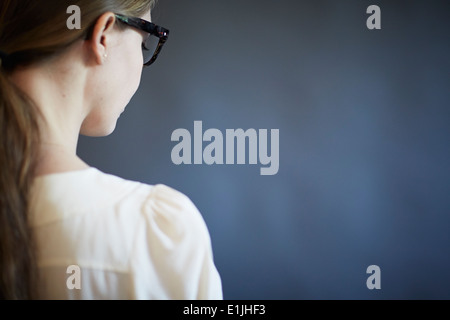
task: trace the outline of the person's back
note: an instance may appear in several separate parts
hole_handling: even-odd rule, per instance
[[[201,215],[191,201],[183,194],[164,185],[153,186],[126,180],[104,173],[94,168],[84,170],[44,176],[35,179],[32,201],[31,224],[37,238],[38,264],[40,273],[39,292],[41,299],[222,299],[220,278],[213,262],[209,235]]]

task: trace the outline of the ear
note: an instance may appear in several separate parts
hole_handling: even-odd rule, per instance
[[[87,44],[95,63],[99,64],[103,64],[109,48],[113,34],[114,26],[116,19],[114,13],[110,12],[106,12],[98,18],[94,26],[91,37],[87,40]]]

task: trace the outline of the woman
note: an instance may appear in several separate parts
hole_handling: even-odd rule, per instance
[[[213,261],[210,239],[205,223],[193,203],[184,195],[164,185],[148,185],[109,175],[89,166],[76,155],[78,135],[105,136],[113,132],[118,118],[138,87],[143,66],[153,63],[168,35],[168,30],[149,23],[153,0],[48,0],[44,3],[32,0],[2,0],[0,7],[0,117],[1,134],[0,155],[0,252],[1,266],[0,296],[4,299],[222,299],[221,280]],[[68,28],[68,8],[74,4],[81,10],[81,28]],[[149,37],[159,37],[159,46],[145,58],[141,49],[148,53],[144,45]]]

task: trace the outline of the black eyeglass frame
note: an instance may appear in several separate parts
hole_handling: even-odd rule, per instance
[[[134,17],[130,17],[118,14],[115,14],[116,18],[120,21],[130,26],[138,29],[148,33],[159,38],[159,41],[156,49],[152,57],[148,62],[144,63],[144,66],[149,66],[154,63],[162,49],[162,48],[167,40],[169,35],[169,30],[153,23],[140,18]],[[143,45],[143,49],[147,49]]]

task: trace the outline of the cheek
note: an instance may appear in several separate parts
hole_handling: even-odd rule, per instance
[[[137,90],[139,86],[141,79],[143,64],[142,52],[140,46],[139,38],[129,41],[133,39],[128,39],[121,45],[121,49],[115,54],[104,68],[101,77],[101,85],[97,86],[95,103],[93,107],[83,123],[80,134],[91,136],[103,136],[111,134],[115,128],[117,120]]]
[[[122,44],[121,44],[116,56],[111,59],[109,73],[107,83],[107,96],[103,98],[105,103],[107,100],[112,113],[116,110],[117,117],[121,113],[136,92],[140,84],[141,79],[143,62],[139,39],[125,39]]]
[[[131,41],[131,38],[127,46],[127,50],[124,50],[124,53],[122,57],[122,61],[121,65],[123,66],[120,86],[124,89],[126,87],[128,92],[133,96],[139,86],[141,80],[143,65],[143,60],[141,46],[141,42],[139,38],[137,39],[132,39],[136,41]]]

